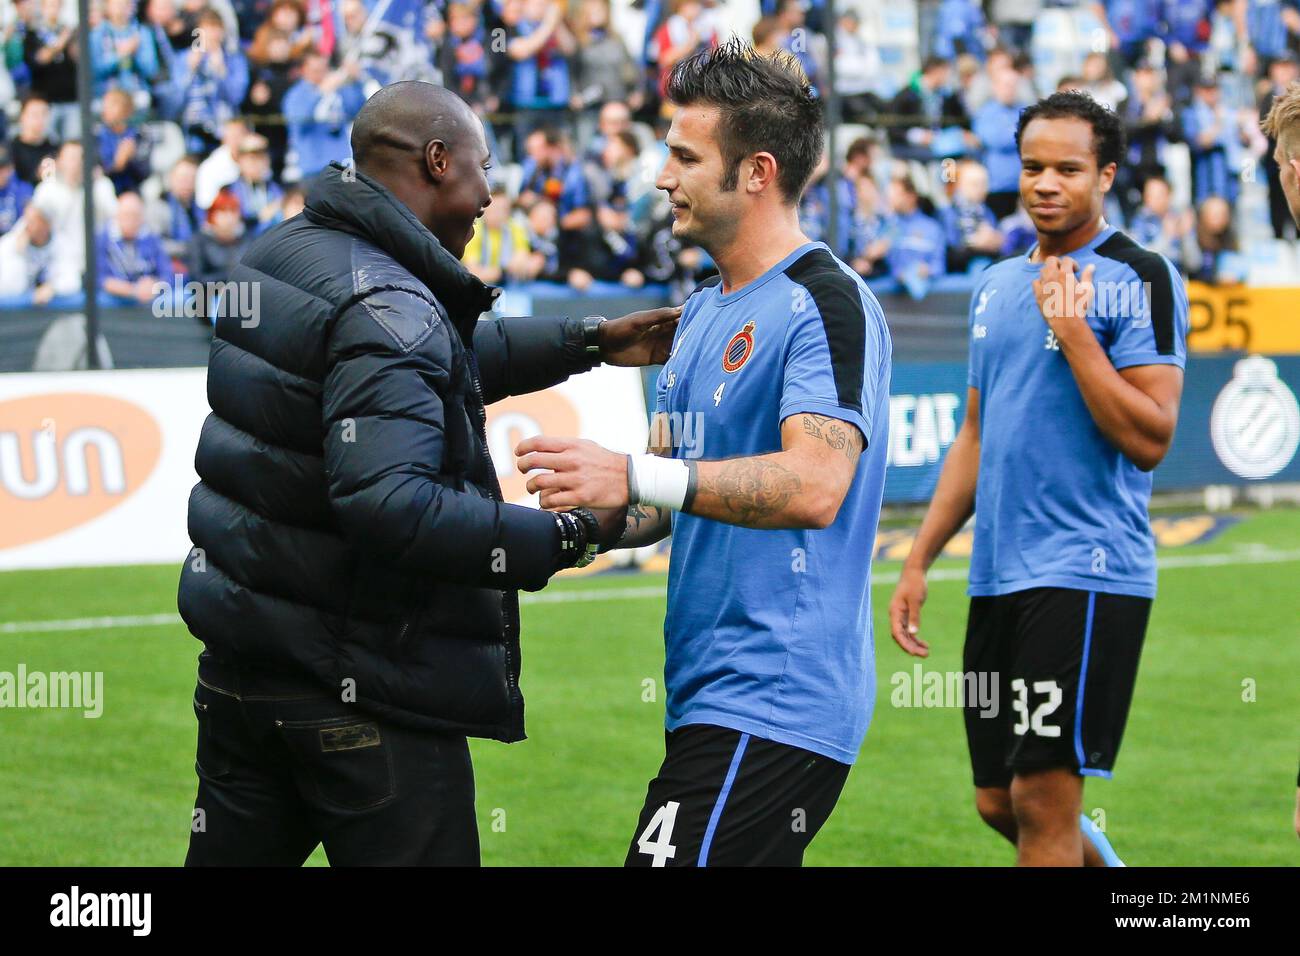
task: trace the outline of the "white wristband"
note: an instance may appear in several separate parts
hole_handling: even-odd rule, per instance
[[[680,511],[687,497],[691,481],[691,471],[686,462],[649,454],[629,455],[629,497],[633,504],[643,504]]]

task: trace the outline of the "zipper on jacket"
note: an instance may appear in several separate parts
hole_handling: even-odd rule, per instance
[[[480,455],[486,464],[495,500],[503,502],[503,494],[488,450],[485,403],[478,372],[477,361],[471,349],[466,348],[465,352],[468,362],[471,380],[478,400]],[[510,632],[514,628],[514,641],[519,639],[517,627],[518,613],[517,593],[513,590],[502,590],[503,605],[509,605],[512,613],[505,622],[507,638],[504,644],[507,668],[507,683],[512,702],[518,698],[518,682]],[[512,729],[518,733],[523,729],[515,725]],[[512,714],[512,723],[518,719]]]

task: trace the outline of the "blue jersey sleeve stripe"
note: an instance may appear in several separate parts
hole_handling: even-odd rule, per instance
[[[1175,355],[1175,300],[1172,276],[1164,258],[1159,254],[1143,248],[1125,234],[1116,232],[1095,248],[1099,256],[1123,263],[1133,269],[1139,278],[1151,290],[1150,297],[1151,324],[1155,337],[1157,353],[1161,355]]]
[[[817,249],[802,256],[786,270],[786,277],[806,290],[821,318],[829,350],[838,403],[841,407],[861,412],[865,370],[866,324],[867,320],[859,288],[854,280],[840,269],[831,255],[825,249]]]

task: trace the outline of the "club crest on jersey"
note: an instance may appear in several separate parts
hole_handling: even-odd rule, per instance
[[[735,373],[749,360],[754,350],[754,335],[755,325],[754,321],[748,321],[745,326],[730,339],[725,347],[721,365],[726,373]]]

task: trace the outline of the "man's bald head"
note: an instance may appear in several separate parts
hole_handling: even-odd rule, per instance
[[[420,153],[430,141],[441,140],[450,152],[462,147],[473,149],[481,135],[481,123],[471,109],[459,96],[443,87],[419,81],[402,81],[380,89],[364,105],[354,120],[351,136],[352,154],[358,170],[368,174],[390,165],[403,154]]]
[[[409,209],[452,255],[459,259],[474,231],[474,221],[492,201],[487,175],[490,159],[482,123],[472,109],[456,94],[440,86],[407,80],[382,89],[369,99],[355,118],[350,138],[357,170],[384,187]]]

